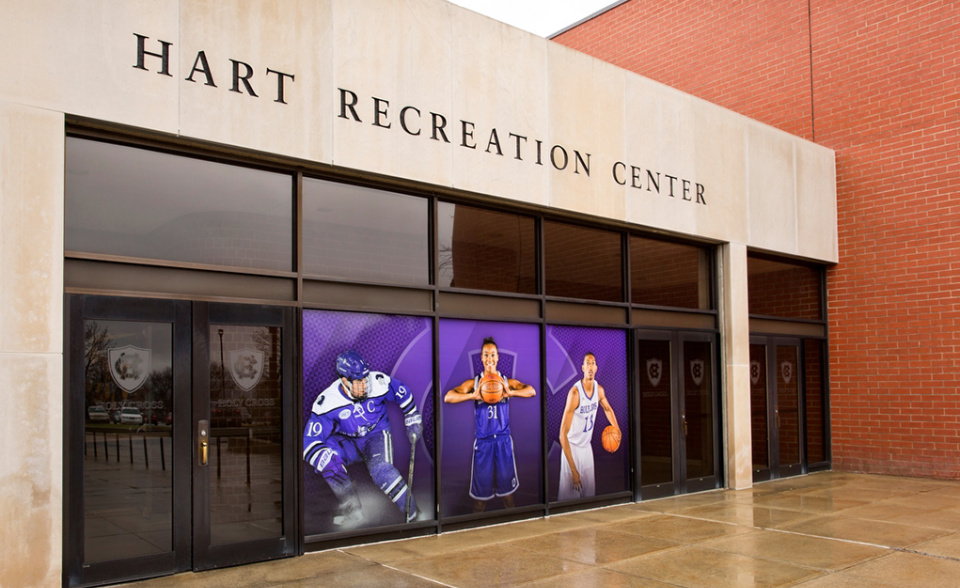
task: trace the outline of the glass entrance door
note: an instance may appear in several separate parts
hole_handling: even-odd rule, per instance
[[[768,424],[768,396],[773,393],[769,390],[767,374],[767,344],[751,342],[750,348],[751,416],[751,428],[753,475],[754,481],[768,480],[771,476],[771,447],[772,443],[770,431]]]
[[[294,345],[293,309],[239,305],[194,303],[193,324],[193,406],[194,450],[193,471],[194,569],[198,570],[274,558],[295,553],[295,511],[292,496],[296,469],[289,459],[296,454],[293,436],[284,433],[284,415],[292,419],[293,384],[295,373],[292,350]],[[289,420],[287,430],[294,428]]]
[[[756,337],[751,339],[751,408],[754,481],[760,481],[800,474],[803,470],[803,451],[801,399],[802,379],[800,340]]]
[[[67,515],[65,519],[65,575],[70,585],[120,581],[272,558],[295,553],[295,515],[291,497],[295,470],[294,439],[282,434],[283,415],[293,415],[293,310],[174,301],[70,295],[67,300],[65,423]],[[198,359],[223,353],[224,362]]]
[[[640,420],[640,486],[643,499],[715,488],[719,483],[717,389],[715,379],[715,340],[712,335],[680,332],[639,332],[636,343]]]

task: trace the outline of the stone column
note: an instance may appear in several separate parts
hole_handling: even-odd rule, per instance
[[[0,534],[4,562],[0,566],[0,586],[59,586],[61,582],[62,498],[63,250],[64,118],[62,114],[0,101],[0,389],[4,408],[0,416],[0,444],[5,456],[0,462]]]
[[[752,487],[752,450],[749,345],[750,336],[747,279],[747,250],[746,245],[731,243],[721,246],[719,254],[719,278],[721,286],[720,311],[720,326],[724,364],[722,373],[723,391],[722,397],[724,454],[726,474],[726,487],[736,489]]]

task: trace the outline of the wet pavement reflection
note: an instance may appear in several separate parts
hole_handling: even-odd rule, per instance
[[[806,588],[851,587],[960,587],[960,482],[847,473],[825,472],[758,484],[748,490],[721,490],[578,512],[436,536],[343,548],[277,561],[198,573],[191,573],[127,584],[147,588],[190,586],[242,588],[272,586],[446,586],[469,587],[506,586],[668,586],[701,587],[802,586]]]

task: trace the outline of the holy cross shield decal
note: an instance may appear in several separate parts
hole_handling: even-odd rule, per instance
[[[761,371],[761,365],[759,361],[754,360],[750,362],[750,375],[751,381],[753,385],[757,385],[760,381]]]
[[[231,375],[238,387],[245,391],[249,391],[258,384],[263,374],[264,355],[262,351],[246,348],[229,351],[228,360]]]
[[[696,360],[691,360],[690,365],[690,369],[691,377],[693,381],[696,386],[700,386],[703,380],[704,374],[704,364],[703,360],[698,359]]]
[[[785,383],[788,384],[790,383],[793,375],[793,365],[790,361],[785,361],[781,363],[781,375]]]
[[[108,349],[108,356],[111,376],[114,382],[123,390],[129,393],[134,392],[142,386],[151,370],[151,350],[128,345],[121,347]]]
[[[647,375],[649,381],[653,387],[657,387],[661,379],[662,373],[662,360],[654,358],[646,360]]]

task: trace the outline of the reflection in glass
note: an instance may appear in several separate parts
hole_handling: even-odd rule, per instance
[[[767,381],[766,346],[761,344],[751,344],[750,349],[751,416],[753,470],[757,470],[769,468],[769,448],[767,417]]]
[[[821,282],[823,273],[821,269],[799,264],[775,261],[764,258],[748,255],[748,291],[749,311],[750,315],[758,315],[811,320],[822,320],[822,299]]]
[[[777,422],[779,445],[779,463],[781,467],[800,463],[799,395],[798,346],[776,346],[777,396]]]
[[[544,221],[544,269],[547,295],[554,296],[618,302],[623,301],[623,274],[621,244],[621,237],[619,233],[554,222]]]
[[[172,551],[172,411],[173,407],[172,324],[87,319],[84,323],[84,407],[85,411],[83,479],[84,525],[84,561],[88,563],[165,553]]]
[[[630,236],[631,287],[632,303],[637,304],[675,307],[702,310],[711,310],[712,302],[710,292],[711,279],[709,250],[700,247],[640,237]]]
[[[303,178],[303,271],[309,275],[405,285],[427,285],[429,281],[428,199],[369,188],[309,178]]]
[[[210,528],[211,546],[279,537],[282,533],[282,487],[281,402],[282,392],[281,369],[281,328],[213,324],[210,328],[210,385],[211,433],[209,458],[210,484]]]
[[[806,410],[805,417],[807,452],[807,463],[812,464],[826,461],[825,411],[822,363],[823,341],[808,338],[804,342],[805,392]]]
[[[114,144],[70,137],[66,139],[65,215],[65,250],[182,262],[285,271],[293,271],[293,185],[291,176]]]
[[[713,475],[715,467],[714,433],[713,426],[713,376],[712,351],[710,342],[688,341],[683,343],[684,365],[684,413],[686,420],[685,432],[686,454],[686,478],[699,478]]]
[[[648,485],[673,481],[673,472],[671,390],[671,354],[670,341],[640,340],[639,344],[640,398],[641,472],[641,485]]]
[[[438,209],[439,273],[438,282],[440,286],[493,291],[530,294],[536,294],[536,256],[534,222],[533,218],[511,213],[499,212],[440,201]]]

